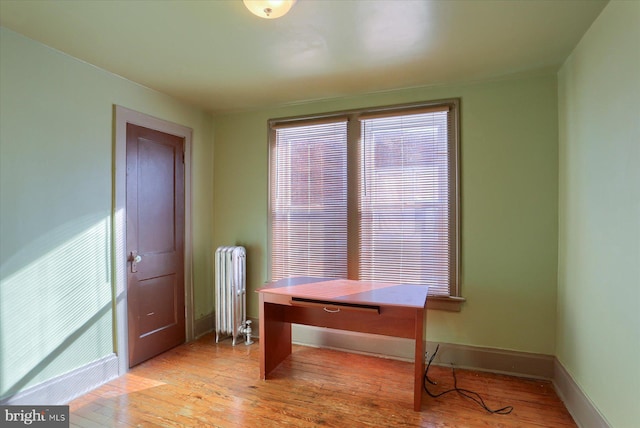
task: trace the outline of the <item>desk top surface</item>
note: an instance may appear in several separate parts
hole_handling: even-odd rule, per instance
[[[331,302],[385,306],[396,306],[420,308],[425,308],[428,291],[428,286],[423,285],[399,284],[341,279],[309,277],[293,277],[279,280],[256,291],[262,293],[286,295],[297,298],[310,299],[326,302]]]

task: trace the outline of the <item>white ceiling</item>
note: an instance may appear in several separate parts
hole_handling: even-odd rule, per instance
[[[240,0],[48,0],[0,0],[0,24],[70,55],[141,84],[216,113],[411,87],[494,79],[514,74],[556,71],[606,4],[607,0],[410,0],[299,0],[288,15],[274,20],[261,19],[249,13]]]

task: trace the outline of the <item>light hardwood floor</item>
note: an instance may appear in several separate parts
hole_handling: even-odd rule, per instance
[[[405,362],[323,349],[295,346],[293,353],[273,373],[274,377],[266,382],[259,380],[259,347],[257,343],[247,347],[243,343],[232,347],[229,339],[216,344],[214,335],[207,335],[196,341],[180,346],[134,368],[129,373],[69,403],[71,426],[88,427],[150,426],[185,427],[360,427],[576,427],[574,422],[549,382],[457,369],[458,386],[480,393],[488,406],[495,409],[508,405],[515,407],[509,415],[488,414],[472,401],[454,393],[435,399],[424,395],[422,412],[412,411],[412,384],[413,364]],[[453,384],[451,368],[431,366],[429,377],[439,383],[434,392],[450,388]]]

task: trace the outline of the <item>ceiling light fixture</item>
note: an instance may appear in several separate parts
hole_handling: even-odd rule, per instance
[[[244,5],[255,15],[267,19],[274,19],[285,15],[292,8],[296,1],[297,0],[243,0]]]

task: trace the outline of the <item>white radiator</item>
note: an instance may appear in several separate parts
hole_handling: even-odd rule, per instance
[[[218,247],[215,253],[215,290],[216,342],[218,342],[221,336],[232,336],[232,343],[235,346],[238,335],[246,335],[245,344],[252,344],[250,321],[246,321],[246,252],[244,247],[238,246]]]

